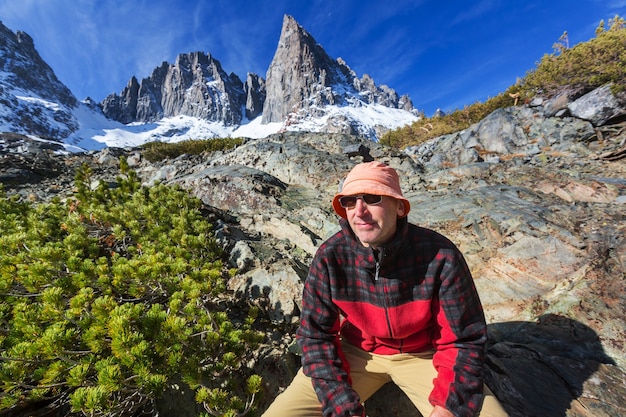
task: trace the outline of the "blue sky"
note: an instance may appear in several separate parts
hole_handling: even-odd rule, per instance
[[[89,96],[98,102],[111,93],[119,93],[133,75],[140,79],[147,76],[164,61],[173,62],[178,54],[196,51],[209,53],[220,62],[227,72],[235,72],[243,81],[249,71],[264,77],[277,46],[284,14],[292,15],[333,58],[342,58],[359,76],[368,73],[378,85],[386,84],[401,94],[409,94],[415,107],[430,116],[438,108],[448,111],[497,95],[534,67],[544,54],[553,52],[553,43],[567,30],[571,46],[593,38],[599,22],[618,15],[626,18],[626,0],[450,0],[446,1],[370,0],[101,0],[0,0],[0,21],[14,32],[20,30],[29,34],[41,56],[79,99]]]

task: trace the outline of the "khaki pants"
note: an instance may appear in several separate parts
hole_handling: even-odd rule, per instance
[[[405,393],[424,417],[428,417],[434,407],[428,402],[428,397],[433,387],[432,381],[436,376],[436,372],[432,364],[432,353],[384,355],[371,354],[344,342],[343,347],[347,359],[350,364],[350,370],[354,388],[364,402],[386,383],[392,381]],[[321,417],[321,405],[314,390],[310,379],[300,369],[292,382],[283,393],[279,395],[263,415],[263,417]],[[508,415],[491,391],[485,385],[484,389],[485,397],[481,412],[479,417],[504,417]]]

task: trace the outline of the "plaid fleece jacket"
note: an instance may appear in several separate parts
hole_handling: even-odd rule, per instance
[[[458,417],[475,416],[482,403],[482,373],[486,326],[483,310],[469,270],[461,253],[447,238],[433,231],[410,224],[405,219],[399,220],[397,233],[392,243],[381,249],[377,260],[371,248],[363,247],[352,233],[347,221],[340,219],[342,229],[320,246],[313,260],[304,286],[301,321],[296,337],[303,352],[303,372],[311,378],[325,416],[341,417],[365,414],[359,396],[352,390],[349,372],[340,344],[340,337],[366,351],[381,354],[409,353],[435,349],[433,364],[438,372],[429,400],[431,404],[443,406]]]

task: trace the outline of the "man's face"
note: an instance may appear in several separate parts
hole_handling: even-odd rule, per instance
[[[358,198],[354,207],[346,208],[346,213],[347,219],[353,231],[363,245],[367,247],[369,246],[376,248],[389,242],[393,237],[395,233],[397,225],[397,218],[405,215],[405,208],[403,202],[392,197],[384,196],[379,204],[367,205],[362,198]]]

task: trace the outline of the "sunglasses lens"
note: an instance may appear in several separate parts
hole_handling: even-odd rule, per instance
[[[365,194],[362,197],[365,203],[369,204],[367,205],[372,205],[380,203],[382,200],[382,195]]]
[[[340,205],[344,208],[351,208],[355,206],[356,205],[357,197],[353,196],[344,196],[339,199]]]

